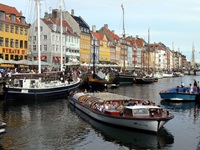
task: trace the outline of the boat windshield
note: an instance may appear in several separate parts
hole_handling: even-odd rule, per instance
[[[148,110],[146,109],[133,109],[133,114],[136,115],[140,115],[138,114],[144,115],[148,115]]]

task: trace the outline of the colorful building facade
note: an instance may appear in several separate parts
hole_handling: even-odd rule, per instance
[[[27,59],[28,51],[28,40],[29,24],[26,23],[25,18],[22,14],[17,11],[15,7],[8,6],[6,5],[0,4],[0,58],[4,59],[5,60],[20,60]]]

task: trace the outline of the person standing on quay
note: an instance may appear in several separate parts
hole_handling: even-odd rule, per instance
[[[197,83],[197,92],[200,92],[199,89],[200,91],[199,87],[200,89],[199,85],[200,87],[199,80]]]
[[[197,82],[194,78],[194,82],[193,87],[195,89],[193,89],[195,93],[197,90]]]

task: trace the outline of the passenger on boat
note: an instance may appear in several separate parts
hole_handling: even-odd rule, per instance
[[[186,93],[186,89],[184,87],[182,91],[184,93]]]
[[[193,89],[192,84],[189,84],[190,86],[189,85],[190,89],[189,93],[193,93]]]
[[[177,94],[179,91],[179,86],[177,86],[176,91]]]
[[[184,84],[185,83],[181,82],[181,88],[184,88]]]

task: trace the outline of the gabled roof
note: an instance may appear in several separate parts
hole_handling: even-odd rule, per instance
[[[73,16],[72,16],[76,21],[79,25],[81,27],[85,27],[83,28],[91,29],[89,27],[81,17]]]
[[[22,13],[19,13],[15,7],[13,7],[6,5],[0,3],[0,11],[6,12],[5,13],[6,15],[5,20],[0,19],[1,20],[8,23],[20,25],[25,26],[29,26],[25,21],[25,24],[22,24],[16,17],[16,22],[11,21],[9,17],[7,15],[13,14],[14,15],[17,17],[20,17],[25,19],[25,17],[20,14]]]
[[[69,25],[67,21],[63,20],[62,21],[62,25],[65,30],[63,30],[63,33],[75,36],[79,36],[74,32],[73,31],[73,30],[70,25]],[[53,24],[54,24],[60,27],[60,19],[54,18],[52,17],[48,19],[44,19],[43,17],[42,21],[47,25],[50,27],[51,30],[53,30],[52,27],[49,26]],[[60,30],[56,31],[59,32],[60,32]]]
[[[103,39],[105,35],[97,32],[92,32],[92,33],[96,39],[100,40],[104,40]]]
[[[17,10],[15,7],[13,7],[6,5],[0,3],[0,10],[2,10],[7,14],[15,14],[17,16],[22,16]]]
[[[118,41],[120,38],[119,36],[108,29],[104,27],[108,34],[114,39]]]
[[[144,47],[145,43],[146,44],[145,40],[141,38],[138,38],[130,36],[125,39],[128,40],[131,44],[131,45],[135,47],[140,48]]]

